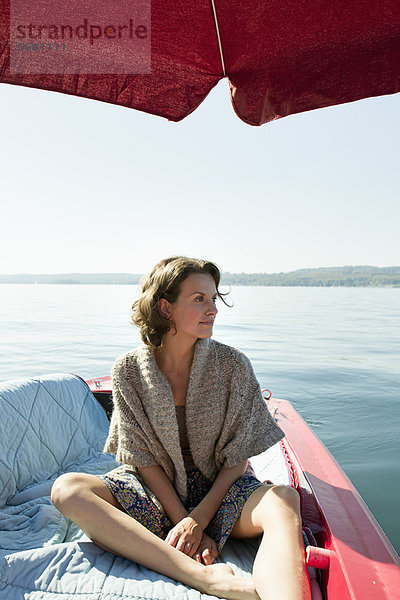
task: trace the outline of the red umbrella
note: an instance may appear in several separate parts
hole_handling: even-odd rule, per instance
[[[258,125],[290,114],[400,91],[400,0],[235,0],[152,0],[149,14],[150,0],[121,0],[114,15],[111,0],[94,0],[94,5],[87,2],[58,3],[53,0],[0,0],[1,16],[0,41],[0,82],[35,87],[118,104],[179,121],[196,109],[221,78],[228,76],[234,110],[242,120],[252,125]],[[61,23],[65,31],[61,38]]]

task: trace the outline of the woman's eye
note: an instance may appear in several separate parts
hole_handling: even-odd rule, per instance
[[[201,296],[199,296],[195,298],[195,301],[198,302],[203,302],[204,300],[205,299]],[[212,302],[215,304],[217,300],[217,297],[213,297],[215,298],[212,298]]]

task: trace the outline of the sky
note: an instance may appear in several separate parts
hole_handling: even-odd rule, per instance
[[[127,108],[58,93],[0,84],[0,217],[2,225],[0,240],[0,273],[99,273],[112,272],[145,273],[163,257],[179,254],[214,260],[224,272],[286,272],[301,268],[353,265],[400,266],[399,224],[400,220],[399,184],[400,94],[385,96],[293,115],[256,128],[242,123],[231,108],[227,82],[222,80],[195,112],[178,124]]]

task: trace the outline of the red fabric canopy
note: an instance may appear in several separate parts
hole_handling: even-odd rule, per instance
[[[219,80],[224,77],[223,60],[229,81],[234,109],[242,120],[252,125],[258,125],[290,114],[400,91],[400,0],[258,0],[214,0],[218,27],[215,23],[212,0],[151,0],[151,16],[148,20],[147,46],[142,48],[141,64],[146,65],[146,52],[151,59],[150,73],[135,71],[130,60],[126,57],[126,71],[120,67],[124,51],[115,41],[97,40],[90,47],[97,68],[85,73],[79,68],[69,65],[55,73],[33,72],[29,64],[18,63],[18,73],[12,65],[13,54],[15,59],[16,23],[28,24],[20,5],[27,4],[31,24],[43,24],[43,13],[37,13],[46,1],[11,0],[11,31],[10,26],[10,0],[0,0],[1,15],[0,42],[0,82],[9,83],[56,91],[118,104],[179,121],[196,109]],[[107,23],[107,16],[101,21],[111,3],[107,0],[95,0],[97,9],[91,21]],[[120,64],[112,74],[106,72],[112,62]],[[23,43],[42,41],[24,38]],[[71,3],[66,3],[65,11],[71,11]],[[136,0],[144,6],[149,0]],[[221,40],[220,51],[217,29]],[[135,39],[138,47],[142,40]]]

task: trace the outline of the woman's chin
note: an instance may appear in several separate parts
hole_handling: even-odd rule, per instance
[[[211,326],[208,330],[203,331],[199,332],[198,337],[202,339],[206,339],[211,337],[213,333],[213,330]]]

